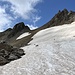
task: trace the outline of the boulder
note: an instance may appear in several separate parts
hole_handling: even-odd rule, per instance
[[[14,60],[18,59],[18,56],[15,55],[11,53],[8,58],[8,60]]]
[[[0,65],[4,65],[8,63],[9,63],[9,61],[3,57],[1,55],[0,57]]]
[[[7,50],[3,49],[1,49],[0,52],[0,56],[4,57],[5,59],[9,54],[9,52]]]

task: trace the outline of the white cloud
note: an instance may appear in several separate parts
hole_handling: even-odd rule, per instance
[[[27,24],[26,24],[31,30],[33,30],[39,27],[36,26]]]
[[[29,18],[30,20],[32,16],[30,15],[34,15],[32,14],[38,11],[34,8],[39,2],[43,1],[41,0],[4,0],[2,1],[6,1],[10,3],[11,3],[11,9],[10,9],[13,13],[15,15],[18,17],[23,17],[21,18],[28,20]]]
[[[9,28],[11,23],[12,18],[7,14],[6,13],[4,8],[0,7],[0,32],[1,32],[7,28]]]
[[[41,16],[36,16],[38,15],[34,16],[32,20],[33,20],[34,25],[36,25],[36,22],[40,20],[41,18]]]
[[[37,13],[37,9],[35,9],[35,6],[40,2],[42,2],[42,0],[0,0],[1,1],[5,3],[2,5],[0,5],[0,15],[1,13],[0,18],[0,31],[2,31],[10,27],[10,25],[13,21],[14,20],[19,19],[17,18],[21,18],[25,20],[30,20],[30,22],[32,18],[32,21],[34,24],[35,25],[36,22],[42,18],[40,16],[36,16],[38,12]],[[32,29],[38,28],[37,27],[37,26],[30,25],[29,27]],[[7,12],[7,10],[8,10],[8,11]],[[13,20],[12,21],[12,19],[13,19]]]

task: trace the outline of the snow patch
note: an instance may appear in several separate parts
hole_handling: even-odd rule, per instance
[[[31,34],[32,33],[26,32],[24,33],[17,38],[16,40],[22,39],[23,38]]]

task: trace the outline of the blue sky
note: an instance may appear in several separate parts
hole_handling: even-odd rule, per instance
[[[3,31],[7,29],[8,28],[13,27],[16,23],[23,22],[27,25],[32,29],[34,29],[43,25],[49,21],[59,10],[63,10],[65,8],[69,10],[69,11],[71,10],[75,11],[74,4],[75,6],[75,0],[0,0],[0,31]]]

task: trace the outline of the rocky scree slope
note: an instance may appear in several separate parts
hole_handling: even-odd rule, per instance
[[[21,58],[22,55],[25,55],[24,51],[22,50],[24,49],[19,49],[10,45],[9,46],[6,42],[2,41],[4,42],[0,42],[0,65],[4,65],[8,63],[13,60],[15,60]]]

